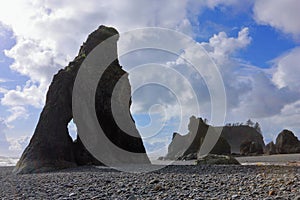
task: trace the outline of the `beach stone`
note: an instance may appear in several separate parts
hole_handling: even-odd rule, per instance
[[[69,197],[73,197],[77,195],[76,193],[71,193],[70,192]]]
[[[272,190],[270,191],[269,192],[269,196],[272,196],[276,194],[277,193],[273,190]]]
[[[300,195],[298,196],[296,196],[294,200],[300,200]]]
[[[156,191],[160,191],[164,190],[163,186],[160,184],[156,184],[158,185],[155,185],[153,190]]]
[[[133,195],[131,195],[126,199],[129,200],[136,200],[137,199],[135,195],[131,194]]]
[[[149,184],[154,184],[159,183],[159,180],[158,179],[154,179],[150,181]]]
[[[47,93],[46,102],[41,114],[37,125],[29,144],[24,151],[14,170],[15,173],[26,173],[43,172],[74,167],[80,165],[101,165],[102,163],[95,159],[86,149],[80,140],[79,135],[74,143],[69,135],[68,126],[73,117],[72,106],[72,94],[74,82],[79,69],[86,56],[100,43],[110,37],[118,34],[117,30],[110,27],[101,26],[89,35],[86,41],[81,47],[78,55],[68,66],[61,70],[54,76]],[[119,91],[117,98],[121,102],[116,102],[122,109],[122,114],[130,115],[131,91],[127,72],[123,70],[119,63],[118,58],[112,63],[110,64],[103,74],[99,81],[95,97],[96,98],[95,105],[97,117],[100,125],[106,135],[115,145],[124,150],[136,153],[143,153],[144,157],[138,157],[142,160],[136,161],[146,164],[150,163],[148,158],[141,138],[137,130],[134,125],[131,135],[126,134],[116,123],[113,116],[111,108],[111,97],[115,86],[122,76],[123,90]],[[118,36],[112,42],[110,51],[117,57],[117,44]],[[127,162],[135,163],[134,159]],[[135,124],[131,118],[132,121],[127,123]],[[127,102],[122,102],[125,98]]]

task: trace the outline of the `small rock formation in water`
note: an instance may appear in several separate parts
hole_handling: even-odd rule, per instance
[[[66,67],[58,72],[54,77],[47,93],[46,102],[34,133],[29,144],[22,155],[14,170],[17,173],[28,173],[49,171],[89,164],[96,165],[102,164],[90,154],[86,149],[78,136],[75,142],[72,141],[67,128],[68,124],[73,118],[72,107],[72,92],[75,79],[78,71],[85,57],[99,44],[106,39],[119,33],[113,28],[101,26],[98,29],[89,35],[87,40],[81,47],[78,56]],[[139,153],[145,153],[145,148],[140,137],[134,138],[127,135],[117,126],[113,118],[111,110],[109,110],[113,88],[122,75],[127,74],[120,66],[118,60],[115,60],[106,70],[98,84],[96,98],[96,111],[100,125],[104,125],[105,132],[110,139],[120,147],[124,149]],[[131,102],[122,102],[127,107],[124,113],[129,112]],[[129,90],[124,90],[122,95],[131,95]],[[117,40],[113,46],[117,57]],[[151,163],[145,154],[144,163]]]
[[[197,155],[199,151],[205,137],[207,133],[209,126],[201,118],[197,118],[192,116],[189,123],[188,127],[189,129],[189,133],[185,135],[181,135],[178,133],[174,133],[172,140],[168,148],[168,153],[164,159],[177,160],[186,160],[197,159]],[[218,141],[210,152],[212,154],[231,154],[230,146],[226,140],[222,137],[219,137]]]

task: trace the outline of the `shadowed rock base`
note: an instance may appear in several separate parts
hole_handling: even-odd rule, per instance
[[[233,157],[229,155],[219,155],[209,154],[205,156],[197,159],[196,164],[199,165],[240,165],[240,163]]]

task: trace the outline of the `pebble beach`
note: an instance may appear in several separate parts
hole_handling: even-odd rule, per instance
[[[1,186],[0,193],[1,199],[128,199],[132,200],[137,199],[241,199],[300,199],[300,166],[237,166],[231,165],[227,166],[191,165],[170,165],[156,171],[145,173],[134,173],[122,172],[106,167],[85,167],[62,170],[57,172],[47,173],[16,175],[12,174],[13,167],[0,167],[0,172]]]

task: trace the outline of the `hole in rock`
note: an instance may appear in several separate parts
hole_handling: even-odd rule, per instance
[[[69,134],[71,137],[73,141],[75,141],[77,137],[77,128],[74,122],[72,121],[74,120],[71,120],[68,125],[68,128]]]

